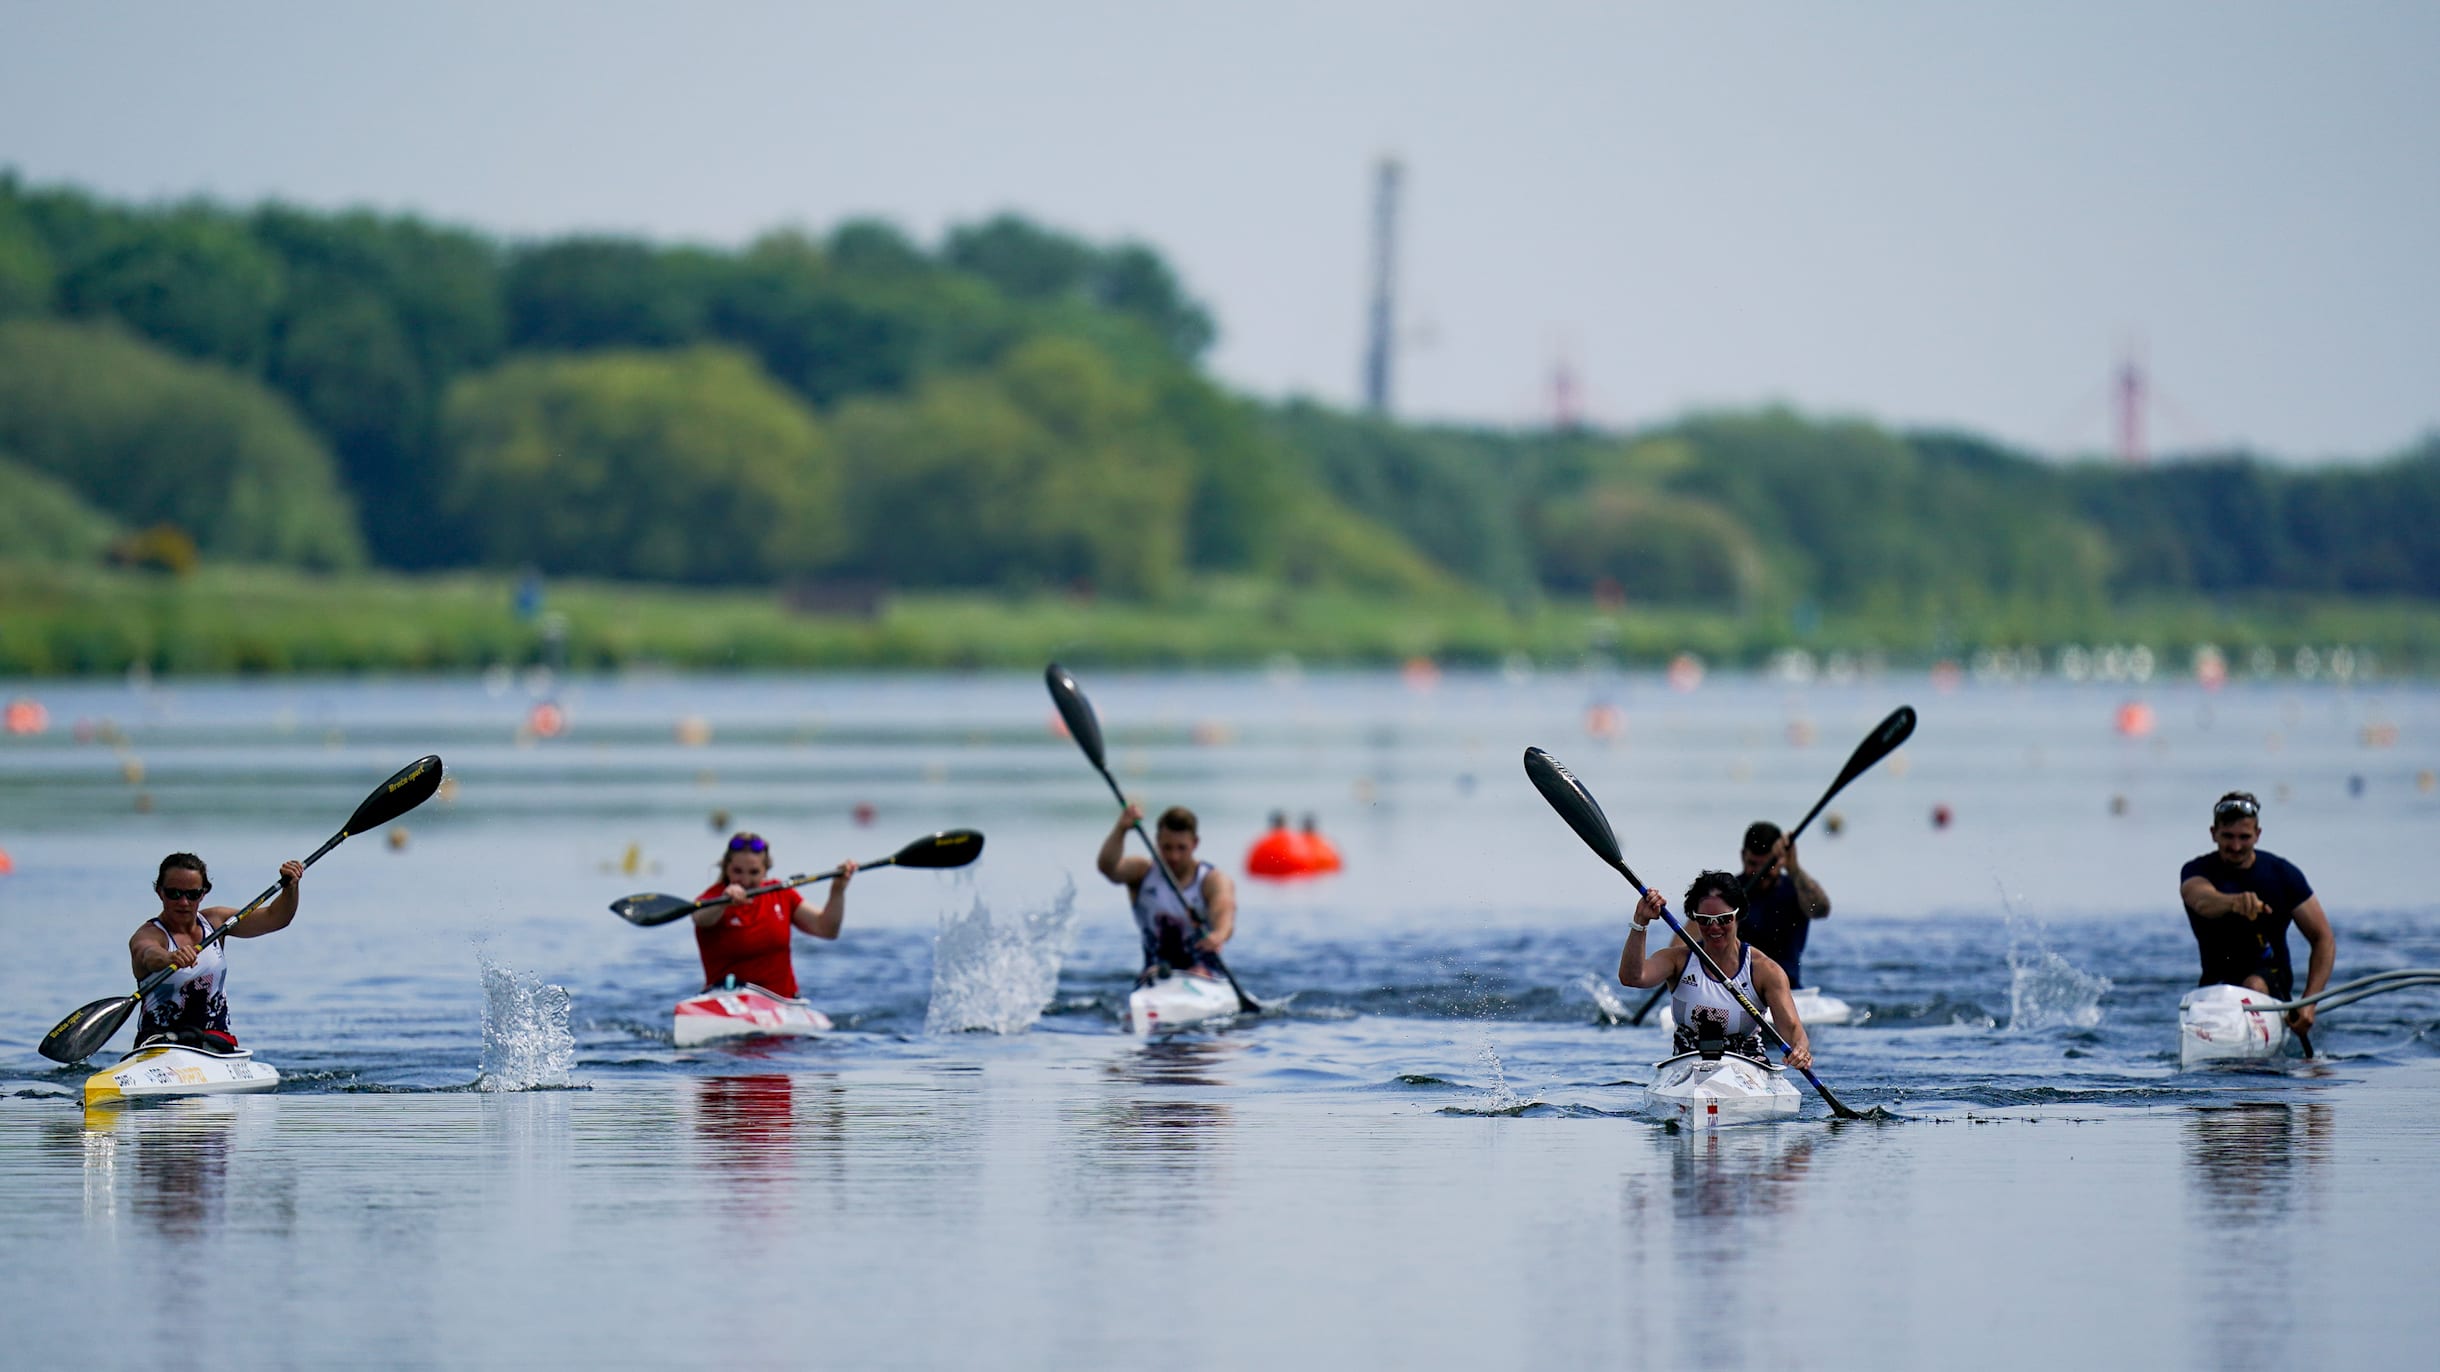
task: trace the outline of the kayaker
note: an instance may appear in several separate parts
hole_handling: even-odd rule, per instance
[[[2200,985],[2242,985],[2287,1001],[2295,996],[2287,934],[2291,923],[2304,934],[2310,949],[2305,997],[2324,990],[2335,965],[2336,939],[2330,922],[2304,874],[2291,862],[2258,848],[2260,803],[2251,793],[2231,790],[2214,803],[2210,831],[2215,850],[2185,863],[2180,874],[2180,895],[2201,955]],[[2308,1005],[2286,1016],[2292,1029],[2308,1033],[2314,1022],[2314,1009]]]
[[[1727,1051],[1767,1062],[1761,1027],[1685,945],[1675,944],[1647,957],[1646,930],[1666,905],[1658,890],[1648,890],[1639,904],[1619,962],[1620,984],[1641,989],[1670,984],[1676,1029],[1673,1053],[1697,1051],[1708,1027],[1724,1039]],[[1743,898],[1739,880],[1723,871],[1705,871],[1697,876],[1684,895],[1685,918],[1702,949],[1750,1001],[1767,1010],[1789,1048],[1784,1061],[1795,1068],[1811,1067],[1808,1037],[1794,1007],[1790,978],[1774,959],[1740,938],[1738,914]]]
[[[1745,831],[1740,852],[1746,900],[1740,919],[1743,936],[1785,970],[1791,987],[1802,987],[1800,964],[1812,921],[1827,918],[1832,905],[1824,887],[1800,865],[1794,844],[1770,821],[1756,821]]]
[[[1110,882],[1127,886],[1142,942],[1144,965],[1137,984],[1150,984],[1165,967],[1213,978],[1222,974],[1212,960],[1233,934],[1235,900],[1232,880],[1212,864],[1198,860],[1199,835],[1197,817],[1182,805],[1163,811],[1155,828],[1155,843],[1177,891],[1154,872],[1151,858],[1126,852],[1126,834],[1144,818],[1140,805],[1129,803],[1097,854],[1097,868]]]
[[[139,981],[166,967],[178,969],[143,996],[136,1044],[169,1041],[209,1050],[234,1051],[239,1042],[229,1028],[226,983],[225,941],[204,948],[202,942],[238,913],[234,907],[201,905],[211,889],[206,862],[193,853],[178,852],[161,859],[153,888],[162,908],[157,916],[138,927],[129,942],[132,970]],[[254,938],[286,928],[297,915],[304,864],[291,860],[280,867],[280,891],[229,931],[229,938]]]
[[[840,873],[830,884],[827,902],[816,912],[794,887],[749,896],[749,892],[769,881],[773,861],[768,843],[759,835],[740,831],[729,840],[721,863],[720,878],[696,898],[702,900],[728,899],[726,904],[708,906],[692,915],[707,990],[730,982],[754,985],[785,999],[796,999],[799,992],[790,954],[790,931],[798,929],[816,938],[836,940],[843,925],[846,890],[858,866],[851,860],[840,864]]]

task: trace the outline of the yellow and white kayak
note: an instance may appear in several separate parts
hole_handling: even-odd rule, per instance
[[[137,1048],[115,1064],[92,1075],[86,1081],[83,1100],[87,1108],[144,1098],[265,1092],[278,1087],[280,1075],[269,1063],[258,1062],[246,1048],[218,1052],[174,1043]]]

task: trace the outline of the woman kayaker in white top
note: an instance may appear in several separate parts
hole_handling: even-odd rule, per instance
[[[1678,1052],[1695,1051],[1704,1025],[1717,1023],[1732,1052],[1762,1056],[1760,1027],[1684,945],[1679,943],[1647,957],[1645,950],[1646,928],[1660,916],[1665,904],[1657,890],[1648,890],[1640,902],[1621,956],[1618,974],[1621,985],[1640,988],[1672,985]],[[1702,950],[1752,1000],[1759,1002],[1789,1046],[1786,1064],[1800,1069],[1812,1066],[1808,1040],[1794,1006],[1788,975],[1775,961],[1740,940],[1736,915],[1743,899],[1738,879],[1721,871],[1705,871],[1687,888],[1683,909]]]
[[[173,853],[161,860],[154,887],[162,912],[137,928],[129,943],[133,972],[139,981],[164,967],[179,969],[144,996],[137,1037],[139,1047],[151,1040],[168,1039],[210,1049],[231,1050],[238,1044],[228,1025],[225,952],[222,945],[200,946],[238,911],[230,906],[203,907],[202,899],[211,890],[206,863],[195,854]],[[297,913],[304,864],[293,859],[280,867],[280,892],[229,931],[229,937],[256,938],[288,927]]]

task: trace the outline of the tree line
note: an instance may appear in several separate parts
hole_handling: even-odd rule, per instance
[[[1143,244],[1096,245],[1006,214],[922,245],[880,220],[773,233],[735,251],[588,235],[515,243],[406,216],[196,203],[132,206],[0,175],[0,557],[88,560],[144,531],[172,530],[207,558],[330,568],[536,567],[548,573],[693,584],[865,580],[889,586],[1076,589],[1153,602],[1208,574],[1403,595],[1574,596],[1740,612],[1952,613],[2015,605],[2081,614],[2129,595],[2300,592],[2440,598],[2440,436],[2379,464],[2302,470],[2235,454],[2148,467],[2046,462],[1978,438],[1771,411],[1699,415],[1635,433],[1513,431],[1406,424],[1230,394],[1201,369],[1217,325],[1159,254]]]

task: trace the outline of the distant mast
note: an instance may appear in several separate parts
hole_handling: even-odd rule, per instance
[[[1377,165],[1373,225],[1373,266],[1368,338],[1363,370],[1364,407],[1368,413],[1384,417],[1390,411],[1394,362],[1394,279],[1397,213],[1402,167],[1394,157],[1383,157]]]
[[[2119,457],[2123,464],[2133,467],[2144,466],[2147,460],[2144,419],[2146,399],[2146,381],[2140,350],[2130,347],[2119,370],[2116,387],[2116,401]]]

